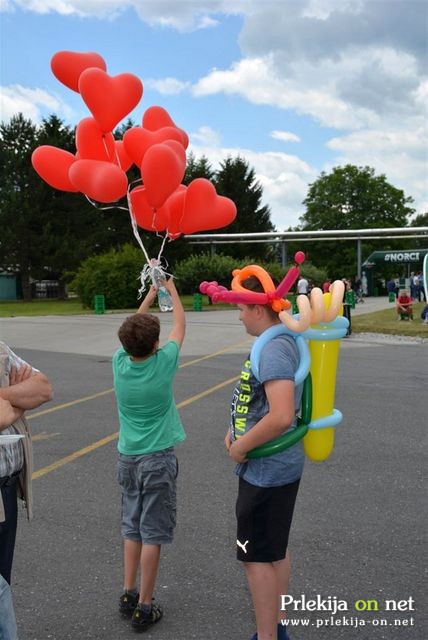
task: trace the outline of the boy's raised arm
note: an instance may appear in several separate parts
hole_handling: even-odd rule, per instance
[[[153,303],[156,298],[157,292],[157,288],[152,285],[151,284],[150,288],[141,304],[137,311],[137,313],[143,314],[144,313],[148,313],[150,309],[150,307]]]
[[[167,340],[173,340],[177,342],[180,348],[184,339],[186,322],[184,310],[173,279],[171,278],[165,282],[165,287],[171,295],[173,306],[173,326]]]

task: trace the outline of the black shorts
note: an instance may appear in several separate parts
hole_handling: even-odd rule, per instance
[[[278,487],[260,487],[250,484],[240,477],[238,496],[236,504],[237,530],[237,559],[246,562],[272,562],[284,559],[286,554],[291,523],[300,480]]]

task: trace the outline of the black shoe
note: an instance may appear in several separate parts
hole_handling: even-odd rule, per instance
[[[144,612],[141,604],[138,604],[136,608],[133,613],[132,618],[131,625],[134,630],[138,632],[144,632],[150,627],[161,619],[163,615],[163,612],[161,606],[153,600],[152,602],[151,609],[148,613]]]
[[[119,605],[119,613],[124,617],[130,618],[138,604],[139,594],[125,591],[120,598]]]

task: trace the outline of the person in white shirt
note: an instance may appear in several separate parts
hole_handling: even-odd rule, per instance
[[[298,281],[297,286],[297,292],[300,296],[300,294],[306,295],[308,294],[308,290],[309,284],[307,280],[302,276]]]

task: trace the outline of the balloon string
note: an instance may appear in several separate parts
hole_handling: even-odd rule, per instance
[[[164,238],[160,249],[158,255],[157,259],[160,263],[160,260],[162,253],[164,249],[165,244],[168,238],[168,237],[166,234]]]
[[[131,223],[134,235],[145,256],[147,263],[150,263],[150,259],[142,241],[139,234],[137,225],[133,214],[129,188],[128,189],[127,197]]]
[[[120,166],[120,163],[119,163],[115,145],[114,144],[113,154],[113,158],[109,152],[109,150],[106,141],[106,134],[102,134],[102,141],[106,155],[110,162],[113,162],[113,160],[116,160],[116,164]]]
[[[106,210],[115,209],[123,210],[128,212],[130,210],[126,207],[121,206],[117,205],[104,207],[99,206],[96,202],[92,200],[85,194],[84,194],[89,203],[95,208],[102,211]]]

